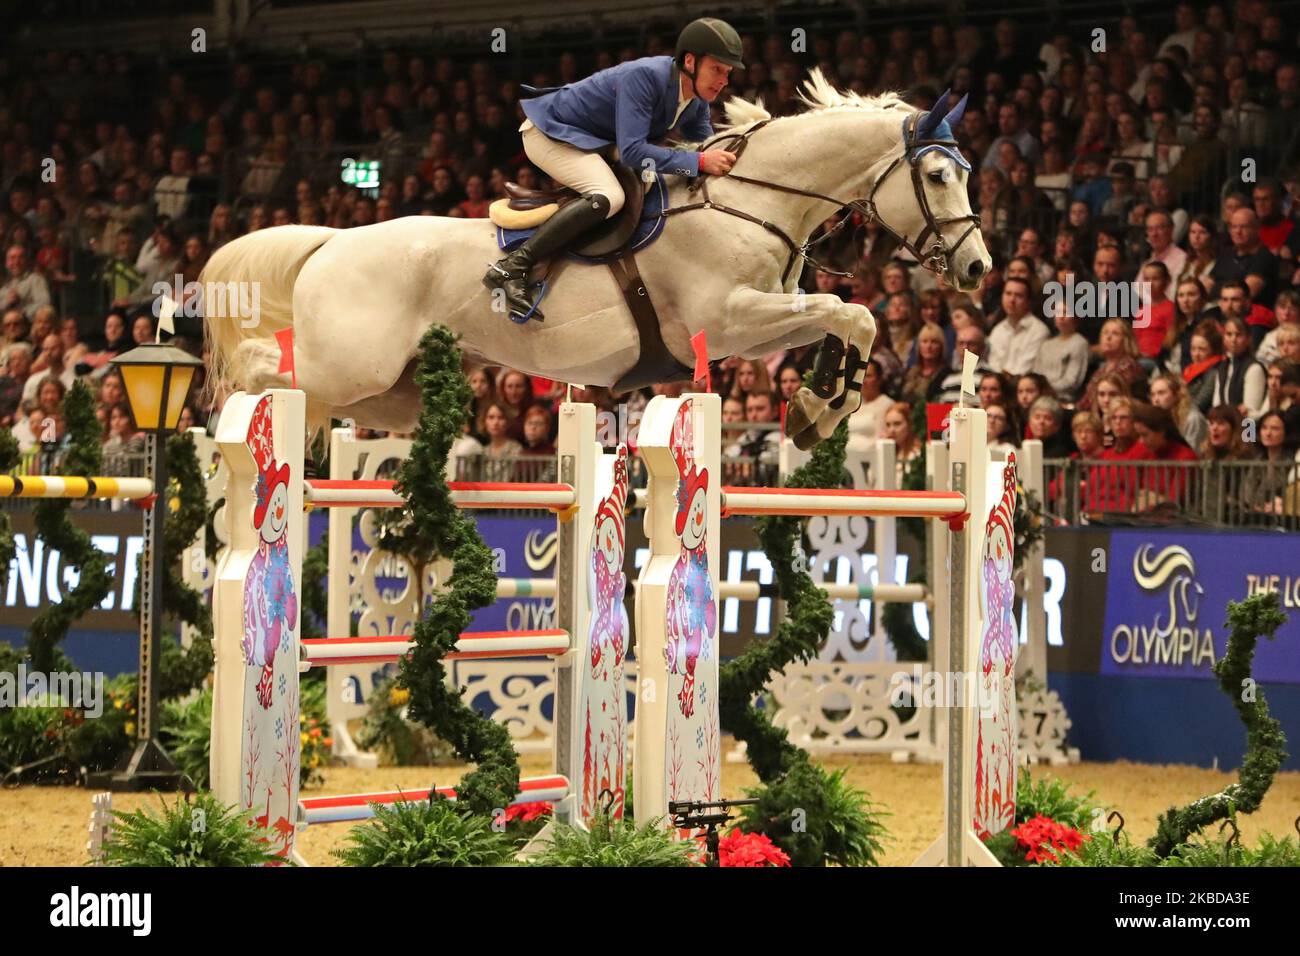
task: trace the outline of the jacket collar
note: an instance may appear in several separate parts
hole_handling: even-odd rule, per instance
[[[663,119],[664,125],[671,126],[681,95],[681,78],[679,69],[674,61],[670,63],[668,90],[669,94],[666,100],[665,110]]]

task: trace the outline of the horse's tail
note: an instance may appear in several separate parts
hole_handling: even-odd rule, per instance
[[[287,225],[259,230],[229,242],[214,253],[198,277],[204,291],[205,335],[209,353],[208,391],[220,401],[231,390],[245,386],[246,363],[238,347],[248,340],[271,340],[277,332],[293,327],[293,288],[298,275],[306,260],[340,230],[321,226]],[[252,314],[231,305],[255,303],[256,311]]]

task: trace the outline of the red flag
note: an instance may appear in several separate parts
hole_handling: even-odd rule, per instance
[[[943,432],[947,426],[950,411],[953,407],[952,403],[926,403],[927,430],[930,436]]]
[[[281,352],[281,357],[277,372],[282,373],[287,371],[291,373],[292,388],[297,388],[296,377],[296,370],[293,349],[293,329],[291,327],[276,332],[275,336]]]
[[[702,330],[691,338],[691,343],[695,356],[695,366],[693,382],[698,382],[702,380],[709,381],[709,363],[705,331]]]

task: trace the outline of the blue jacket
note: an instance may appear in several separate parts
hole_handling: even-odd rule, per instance
[[[680,75],[670,55],[629,60],[521,104],[527,117],[547,136],[590,151],[617,143],[621,162],[639,172],[647,168],[643,161],[652,160],[654,172],[698,176],[698,152],[667,149],[647,142],[667,135],[680,99]],[[684,110],[678,125],[684,139],[700,142],[713,134],[707,102],[697,96]]]

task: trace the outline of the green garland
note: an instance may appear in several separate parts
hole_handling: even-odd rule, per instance
[[[71,625],[97,607],[112,590],[112,579],[107,555],[93,546],[90,535],[69,520],[69,510],[73,502],[67,499],[42,499],[35,505],[34,514],[36,532],[47,548],[59,551],[65,564],[76,568],[80,574],[77,586],[64,594],[61,602],[44,607],[33,620],[27,649],[34,670],[49,672],[54,669],[56,645],[67,636]],[[64,411],[69,445],[62,462],[62,475],[90,477],[102,472],[101,428],[95,414],[95,400],[89,388],[78,380],[64,398]]]
[[[813,659],[833,624],[833,608],[801,562],[791,559],[802,536],[802,519],[790,516],[773,516],[756,519],[755,526],[759,540],[773,567],[780,597],[786,603],[786,616],[770,640],[749,642],[744,651],[719,669],[719,708],[722,727],[746,743],[748,760],[761,781],[771,785],[808,756],[805,752],[789,742],[787,732],[775,726],[765,712],[754,707],[751,700],[763,691],[772,674],[784,671],[786,665]],[[786,488],[822,488],[838,486],[843,472],[848,429],[840,426],[830,438],[817,445],[808,462],[787,477]]]
[[[1262,689],[1255,684],[1253,699],[1247,700],[1246,688],[1254,683],[1251,674],[1254,650],[1261,635],[1273,639],[1277,629],[1286,622],[1277,593],[1258,593],[1241,602],[1229,602],[1227,624],[1231,629],[1225,656],[1213,665],[1220,687],[1231,700],[1247,732],[1247,748],[1237,782],[1216,793],[1202,798],[1182,808],[1172,808],[1158,819],[1157,832],[1147,843],[1159,858],[1167,858],[1193,834],[1216,821],[1227,819],[1239,812],[1250,813],[1258,808],[1276,773],[1287,757],[1286,738],[1279,721],[1271,716]]]
[[[0,590],[4,590],[7,586],[8,577],[11,564],[16,554],[16,546],[9,515],[4,510],[0,510]],[[20,457],[18,443],[8,428],[0,429],[0,474],[6,474],[16,467]]]
[[[410,691],[409,717],[428,726],[451,745],[459,758],[479,765],[457,785],[458,805],[472,813],[485,814],[507,807],[519,790],[519,763],[507,728],[469,708],[463,699],[464,689],[449,689],[443,658],[453,650],[460,633],[469,628],[472,612],[495,602],[497,581],[492,554],[483,542],[473,521],[453,503],[444,475],[451,448],[468,420],[471,398],[454,334],[436,325],[421,340],[422,357],[416,380],[421,392],[421,410],[410,455],[401,465],[396,479],[398,490],[407,497],[409,520],[393,532],[385,547],[413,557],[421,565],[441,556],[450,558],[455,568],[447,589],[427,609],[413,629],[413,652],[402,662],[398,684]]]
[[[200,530],[205,528],[208,515],[206,490],[192,435],[171,435],[166,444],[167,469],[171,479],[164,522],[162,604],[165,615],[181,620],[198,631],[188,650],[169,639],[163,640],[161,647],[159,694],[164,699],[183,695],[202,684],[212,669],[214,659],[212,643],[213,631],[211,608],[202,593],[186,584],[182,574],[183,562],[191,560],[190,550]],[[141,605],[136,601],[137,615]]]

